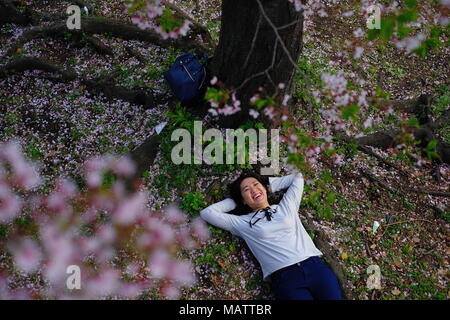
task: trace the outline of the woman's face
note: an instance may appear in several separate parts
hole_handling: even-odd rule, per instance
[[[267,199],[267,192],[265,187],[256,179],[252,177],[244,179],[241,183],[240,187],[243,203],[247,205],[254,210],[257,210],[269,206]]]

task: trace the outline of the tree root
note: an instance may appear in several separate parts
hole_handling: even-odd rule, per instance
[[[357,140],[350,137],[345,134],[345,132],[341,131],[335,136],[338,138],[348,143],[353,143],[357,144],[359,150],[360,150],[369,155],[374,157],[388,167],[393,168],[403,175],[403,176],[407,177],[410,175],[404,171],[401,167],[385,159],[374,152],[369,148],[368,147]]]
[[[94,36],[88,36],[87,38],[86,36],[86,41],[91,45],[96,52],[102,55],[108,55],[113,56],[114,54],[112,49],[108,46],[104,44],[101,40]]]
[[[428,95],[420,95],[418,98],[405,101],[384,101],[383,103],[392,105],[404,112],[414,114],[419,121],[420,127],[411,129],[415,139],[416,140],[420,141],[420,147],[425,148],[431,140],[436,140],[437,142],[436,151],[440,157],[439,162],[450,164],[450,144],[447,143],[438,138],[434,132],[450,122],[450,111],[445,112],[440,118],[435,121],[432,121],[430,115],[431,113],[430,108],[432,100],[432,97]],[[398,129],[393,128],[386,131],[381,131],[356,139],[356,142],[360,145],[367,146],[371,146],[384,149],[396,146],[395,145],[395,138],[402,132]]]
[[[395,189],[388,185],[387,183],[371,174],[365,170],[361,169],[360,168],[361,175],[367,178],[371,181],[376,183],[385,189],[394,192],[403,190],[407,192],[423,194],[436,196],[441,197],[446,197],[450,198],[450,192],[446,192],[433,190],[418,189],[412,188],[407,187],[401,188],[401,186],[396,185]]]
[[[428,125],[426,125],[419,128],[414,128],[413,133],[415,140],[421,141],[420,146],[422,147],[426,147],[430,141],[435,140],[437,141],[436,151],[440,157],[440,161],[445,163],[450,164],[450,146],[448,143],[444,142],[435,135]],[[387,131],[382,131],[378,132],[356,139],[357,143],[366,146],[371,146],[384,149],[392,147],[395,147],[395,137],[399,135],[401,131],[397,129],[391,129]]]
[[[141,145],[137,147],[133,150],[129,154],[132,160],[135,161],[137,170],[136,171],[133,178],[130,180],[133,180],[141,178],[143,173],[152,165],[156,157],[161,139],[161,135],[155,134],[145,140]]]
[[[31,14],[30,16],[30,11],[26,10],[23,12],[17,9],[15,5],[9,0],[4,0],[0,2],[0,26],[10,23],[20,25],[27,25],[33,21]]]
[[[155,107],[154,98],[152,94],[148,90],[142,89],[129,89],[121,86],[117,86],[113,84],[107,83],[98,82],[94,80],[82,79],[81,82],[87,86],[89,90],[94,92],[99,91],[103,92],[109,100],[117,99],[129,102],[133,104],[142,105],[145,109],[149,109]]]
[[[0,67],[0,78],[4,78],[10,75],[14,74],[21,73],[27,70],[42,70],[47,72],[56,73],[61,75],[60,81],[64,81],[63,82],[75,80],[78,76],[74,70],[67,70],[46,60],[41,58],[31,57],[22,57],[14,60],[5,65]]]
[[[136,50],[131,47],[125,47],[126,52],[131,56],[136,58],[140,63],[141,65],[145,65],[147,62],[145,58]]]
[[[82,16],[81,21],[81,30],[69,30],[66,25],[66,21],[56,23],[49,26],[41,27],[37,27],[27,31],[10,47],[6,54],[12,55],[27,42],[34,39],[50,37],[64,37],[68,32],[74,34],[106,34],[126,40],[138,40],[154,44],[165,48],[174,47],[185,51],[190,50],[202,51],[211,54],[213,49],[202,44],[192,39],[185,37],[177,39],[163,39],[155,32],[151,30],[142,30],[136,26],[112,19],[100,17],[88,17]]]
[[[61,76],[50,79],[53,80],[63,82],[72,81],[78,79],[92,91],[97,92],[101,90],[109,100],[118,99],[142,106],[147,109],[152,108],[158,103],[163,103],[165,98],[163,95],[155,97],[153,95],[148,89],[139,88],[129,89],[125,87],[114,85],[113,80],[116,75],[114,72],[94,79],[89,79],[83,75],[78,76],[74,70],[67,70],[60,66],[41,58],[33,57],[24,57],[15,59],[4,66],[0,66],[0,78],[4,78],[10,75],[20,73],[26,70],[41,70],[52,73],[55,73]]]

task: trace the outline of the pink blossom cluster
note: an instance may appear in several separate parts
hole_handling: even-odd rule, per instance
[[[320,153],[320,147],[312,145],[306,149],[305,156],[306,158],[309,163],[316,163],[317,161],[317,157]]]
[[[418,48],[419,48],[422,43],[422,42],[426,40],[426,38],[425,34],[421,33],[420,33],[415,36],[407,37],[403,39],[398,41],[395,43],[396,47],[400,49],[404,49],[408,54],[412,52],[414,50]]]
[[[163,7],[160,0],[130,0],[125,5],[128,12],[132,14],[132,22],[142,29],[152,29],[164,39],[173,38],[177,38],[181,36],[186,36],[190,28],[191,21],[177,16],[177,14],[170,11],[170,23],[161,18],[165,12],[165,10],[171,10]]]
[[[322,73],[321,79],[323,83],[323,87],[320,92],[316,92],[315,95],[318,100],[324,99],[325,107],[321,108],[320,112],[325,122],[326,132],[330,132],[334,130],[343,130],[349,135],[355,135],[360,134],[365,129],[371,127],[374,121],[381,121],[381,115],[370,115],[367,110],[369,106],[366,98],[369,93],[364,88],[359,91],[349,88],[347,78],[356,78],[356,82],[363,84],[363,80],[357,79],[354,73],[347,74],[341,70],[337,74],[331,74],[326,72]],[[358,107],[357,117],[361,121],[355,121],[351,118],[348,122],[343,116],[343,110],[353,105]]]
[[[303,134],[292,128],[287,128],[287,133],[281,137],[287,144],[290,152],[303,155],[307,162],[311,164],[316,163],[321,151],[332,151],[334,147],[332,141],[332,132],[342,130],[348,135],[358,138],[364,135],[373,125],[382,120],[382,117],[394,113],[392,106],[378,105],[376,101],[380,99],[376,92],[364,89],[365,81],[353,72],[345,72],[340,70],[336,73],[324,72],[321,77],[323,86],[313,93],[317,101],[322,101],[320,111],[322,116],[321,133],[311,132],[312,139],[310,143],[304,143],[305,139],[298,139]],[[364,41],[365,30],[359,28],[353,32],[353,38],[345,41],[343,50],[336,53],[331,62],[335,66],[345,67],[349,65],[355,60],[360,59],[364,60],[363,53],[371,53],[373,43]],[[289,117],[289,112],[285,112],[286,102],[279,102],[258,92],[251,98],[250,103],[257,108],[249,110],[249,115],[256,119],[263,113],[277,125],[287,121],[293,121]],[[317,13],[321,16],[327,16],[325,10],[328,5],[339,1],[310,1],[306,4],[298,0],[289,0],[295,7],[297,11],[303,10],[305,17]],[[384,6],[374,1],[364,0],[361,5],[361,9],[367,19],[369,12],[369,7],[376,4],[381,10],[383,15],[399,9],[398,2],[394,2],[389,6]],[[419,34],[415,39],[409,38],[397,43],[397,47],[403,47],[410,51],[417,47],[425,38]],[[330,152],[333,161],[337,166],[342,164],[342,156],[336,153]],[[368,96],[372,97],[371,104],[375,104],[379,110],[374,112],[369,110]],[[355,12],[351,10],[344,13],[344,17],[351,17]],[[300,122],[294,121],[293,127],[301,127]],[[218,106],[217,101],[211,101],[214,108]],[[409,141],[406,133],[402,141]],[[213,78],[212,84],[218,83],[217,78]],[[210,109],[214,114],[219,115],[217,111]],[[285,96],[286,101],[289,97]]]
[[[237,99],[235,90],[228,89],[224,88],[224,85],[215,75],[210,82],[212,86],[217,86],[221,89],[217,90],[211,90],[207,93],[206,98],[210,104],[212,108],[208,109],[209,113],[210,113],[214,116],[222,115],[226,116],[234,114],[241,110],[240,106],[241,102]],[[213,91],[215,92],[210,95]]]
[[[409,26],[414,26],[429,25],[431,24],[445,26],[449,24],[449,20],[448,15],[450,7],[448,0],[440,0],[437,9],[440,13],[439,15],[430,14],[434,17],[432,21],[427,21],[423,13],[419,15],[418,22],[406,24]],[[407,54],[409,54],[420,46],[428,37],[423,32],[400,39],[395,37],[396,32],[394,32],[394,37],[392,41],[396,46],[397,48],[405,50]],[[373,0],[362,0],[361,9],[364,16],[364,20],[368,18],[369,14],[373,14],[373,12],[369,12],[368,8],[374,5],[380,9],[381,16],[388,16],[397,11],[402,7],[398,1],[393,1],[389,6],[385,6]],[[421,8],[421,13],[428,10],[425,8]],[[419,7],[420,3],[418,3]]]
[[[13,192],[13,188],[19,188],[28,191],[37,186],[40,181],[36,166],[33,165],[26,160],[21,153],[15,146],[15,143],[11,142],[12,143],[1,143],[0,146],[0,223],[7,223],[12,221],[22,209],[23,205],[23,202],[21,198]]]
[[[281,126],[285,128],[280,137],[283,142],[287,144],[288,150],[292,155],[302,155],[305,161],[304,165],[309,166],[314,165],[317,161],[321,151],[325,150],[330,147],[331,143],[322,144],[316,139],[318,136],[317,132],[311,132],[311,141],[307,143],[301,138],[304,133],[305,132],[300,129],[306,125],[306,121],[293,119],[291,114],[289,111],[288,102],[291,96],[281,93],[285,88],[285,84],[281,83],[277,86],[276,92],[271,96],[266,93],[264,88],[260,87],[257,93],[250,98],[250,103],[258,109],[269,118],[276,127]],[[250,109],[249,113],[258,112],[254,109]]]
[[[289,2],[293,3],[296,11],[300,11],[303,10],[303,14],[305,18],[307,18],[315,14],[317,14],[321,17],[327,17],[328,15],[325,10],[327,3],[327,2],[332,4],[337,3],[341,0],[332,0],[328,1],[318,0],[311,0],[306,2],[301,0],[289,0]]]
[[[143,291],[156,288],[166,298],[179,298],[182,286],[191,286],[195,281],[193,270],[189,260],[180,260],[176,257],[183,250],[192,250],[209,237],[207,226],[199,218],[188,221],[187,215],[174,206],[154,212],[146,210],[148,195],[134,178],[135,164],[126,156],[116,157],[111,155],[88,160],[85,164],[85,187],[81,189],[68,178],[60,177],[51,191],[45,194],[31,190],[41,181],[33,164],[25,160],[18,143],[11,141],[0,146],[0,222],[9,224],[11,228],[5,240],[5,247],[14,264],[0,271],[0,298],[35,299],[45,298],[64,299],[89,299],[115,297],[126,298],[137,298]],[[45,281],[43,288],[10,288],[11,270],[16,270],[24,274],[39,274]],[[69,268],[74,266],[80,269],[80,288],[69,288]],[[33,233],[17,226],[14,219],[18,217],[30,217]],[[104,183],[107,172],[115,178],[108,183]]]
[[[340,70],[337,74],[322,73],[323,88],[313,93],[317,100],[322,102],[320,112],[324,121],[324,132],[321,137],[326,141],[325,145],[332,147],[330,132],[343,129],[347,134],[357,138],[363,136],[365,132],[377,122],[381,121],[382,117],[395,113],[391,105],[379,105],[375,102],[379,99],[375,93],[362,89],[365,81],[353,73],[347,73]],[[360,28],[353,32],[353,39],[346,40],[342,51],[338,52],[332,60],[333,65],[343,67],[347,66],[357,59],[361,59],[364,52],[371,52],[373,43],[363,41],[364,31]],[[401,151],[413,154],[413,140],[411,129],[408,125],[408,117],[404,114],[398,114],[405,123],[402,127],[403,133],[397,138]],[[400,40],[394,37],[393,41],[398,48],[403,49],[408,53],[419,47],[427,38],[423,32]],[[375,5],[381,9],[382,15],[388,15],[400,8],[399,3],[395,1],[388,6],[384,6],[372,0],[363,0],[360,6],[365,18],[368,18],[370,6]],[[358,121],[351,117],[349,122],[343,118],[343,109],[356,105]],[[375,112],[369,112],[366,96],[372,96],[372,103],[379,109]],[[337,154],[333,154],[334,163],[338,164],[342,161]],[[350,79],[353,84],[358,84],[357,89],[351,89],[349,85]],[[421,14],[418,25],[427,23]],[[343,16],[351,16],[354,11],[348,11]],[[444,8],[446,3],[442,0],[440,9]],[[417,161],[418,166],[426,160]],[[398,153],[399,149],[393,148],[393,152]]]
[[[325,135],[321,136],[327,141],[331,141],[330,132],[343,130],[346,134],[357,138],[363,136],[365,132],[375,124],[381,121],[384,116],[394,113],[392,106],[376,102],[381,99],[377,95],[376,90],[367,90],[363,88],[365,81],[353,72],[345,72],[340,68],[337,73],[333,73],[323,72],[321,76],[322,87],[317,90],[313,91],[313,95],[318,102],[322,102],[322,106],[319,111],[322,117]],[[344,66],[354,59],[347,51],[339,52],[331,64]],[[351,116],[349,120],[344,119],[345,110],[352,107],[356,109],[355,114],[356,118]],[[364,45],[359,40],[347,41],[347,46],[352,51],[356,44]],[[369,112],[369,103],[367,100],[368,95],[372,99],[370,103],[377,106],[377,110]],[[360,37],[362,34],[361,30],[356,30],[354,34],[356,38]],[[356,55],[361,51],[356,47]],[[349,86],[350,80],[353,85]]]
[[[262,113],[266,116],[273,122],[275,126],[278,126],[289,119],[289,114],[288,103],[290,96],[285,94],[281,94],[281,91],[285,89],[285,83],[279,83],[275,92],[270,96],[266,93],[263,87],[258,87],[258,92],[253,95],[250,99],[249,103],[257,109],[250,109],[249,113],[252,117],[257,118],[260,113],[256,110],[262,110]]]
[[[20,151],[15,146],[15,142],[9,143],[0,143],[0,173],[3,177],[0,180],[0,186],[6,184],[7,182],[14,186],[28,191],[35,187],[41,182],[36,167],[24,158]],[[9,175],[5,174],[8,167],[11,170]]]
[[[331,135],[327,136],[325,141],[320,140],[321,136],[315,131],[313,131],[307,135],[307,139],[305,139],[305,130],[300,129],[306,125],[306,121],[302,120],[295,123],[295,127],[289,127],[286,134],[282,136],[282,141],[287,142],[288,149],[291,154],[301,155],[304,159],[304,166],[311,167],[318,163],[319,158],[323,152],[332,148]],[[332,152],[331,157],[334,163],[338,165],[342,165],[342,156]]]
[[[440,0],[440,8],[439,6],[440,16],[434,22],[444,26],[449,24],[450,22],[449,14],[450,8],[450,1],[448,0]]]

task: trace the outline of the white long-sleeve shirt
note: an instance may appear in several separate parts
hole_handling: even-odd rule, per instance
[[[301,223],[298,213],[304,185],[304,180],[301,172],[282,177],[270,177],[269,181],[273,193],[283,189],[288,188],[282,199],[278,205],[269,206],[276,210],[269,222],[264,216],[264,212],[260,212],[252,219],[252,223],[260,217],[264,217],[250,228],[249,222],[255,212],[239,216],[225,213],[236,208],[236,203],[230,197],[209,206],[200,212],[201,218],[213,225],[228,231],[244,239],[250,249],[261,265],[264,281],[270,281],[270,274],[282,268],[302,261],[312,256],[319,256],[324,255],[316,247]]]

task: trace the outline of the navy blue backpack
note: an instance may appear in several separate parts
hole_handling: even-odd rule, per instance
[[[206,70],[205,66],[209,56],[205,52],[203,55],[204,62],[202,63],[196,54],[190,53],[184,53],[176,58],[176,60],[169,70],[164,73],[164,77],[168,82],[176,98],[183,104],[188,104],[196,100],[202,92],[204,86],[206,75]]]

